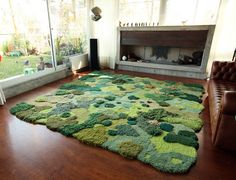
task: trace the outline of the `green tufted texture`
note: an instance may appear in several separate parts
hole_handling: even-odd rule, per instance
[[[60,132],[61,134],[75,138],[84,143],[95,146],[98,146],[117,153],[129,159],[136,159],[152,166],[161,171],[171,173],[186,173],[197,160],[198,139],[195,132],[199,131],[203,125],[202,120],[198,117],[204,106],[200,103],[203,91],[203,86],[196,84],[187,84],[172,82],[159,81],[148,78],[142,78],[119,74],[114,74],[101,71],[95,71],[77,80],[62,85],[61,87],[50,94],[44,95],[26,103],[20,103],[11,108],[10,112],[18,118],[26,122],[45,125],[49,129]]]

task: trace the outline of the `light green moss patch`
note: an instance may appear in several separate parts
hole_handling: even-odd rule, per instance
[[[184,144],[174,143],[169,143],[164,141],[163,138],[168,134],[167,132],[163,132],[162,135],[156,137],[152,137],[151,140],[152,143],[155,144],[156,148],[156,150],[160,153],[174,152],[182,154],[188,156],[192,157],[196,157],[197,153],[195,148],[190,146],[182,145]]]
[[[132,159],[137,157],[140,152],[141,152],[143,148],[138,144],[136,144],[131,141],[125,141],[127,142],[122,142],[119,146],[119,152],[122,156]]]
[[[171,161],[171,163],[175,164],[179,164],[182,163],[182,160],[176,158],[172,158]]]
[[[79,140],[87,144],[89,144],[97,146],[102,145],[108,138],[106,132],[106,128],[102,126],[99,126],[97,127],[85,129],[82,130],[77,133],[76,132],[73,136]]]
[[[195,118],[183,117],[167,117],[163,118],[163,121],[171,123],[180,124],[184,125],[194,130],[195,131],[199,131],[203,125],[203,121],[199,118]]]

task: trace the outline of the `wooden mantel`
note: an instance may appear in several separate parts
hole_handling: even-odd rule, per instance
[[[134,71],[147,72],[158,74],[172,75],[177,76],[191,77],[195,77],[201,79],[206,78],[206,68],[209,56],[210,49],[215,27],[214,25],[197,25],[193,26],[159,26],[151,27],[147,26],[129,27],[118,27],[118,40],[117,63],[118,69],[130,70]],[[195,67],[188,65],[175,65],[177,66],[161,64],[146,63],[123,61],[121,61],[121,47],[129,45],[140,46],[162,46],[182,48],[198,48],[204,50],[201,66]]]

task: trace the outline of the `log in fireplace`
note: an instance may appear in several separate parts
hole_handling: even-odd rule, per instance
[[[118,27],[118,40],[117,65],[118,69],[160,74],[187,77],[193,77],[202,79],[206,78],[206,69],[215,26],[211,25],[202,25],[200,26],[168,26],[146,27]]]

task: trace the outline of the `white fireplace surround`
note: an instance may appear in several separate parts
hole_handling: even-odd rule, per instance
[[[197,25],[193,26],[167,26],[145,27],[147,26],[141,27],[118,27],[118,41],[117,59],[116,64],[118,69],[123,70],[142,72],[156,74],[175,76],[191,78],[204,79],[208,78],[207,77],[207,72],[206,72],[209,56],[211,46],[215,27],[214,25]],[[208,32],[204,50],[203,55],[201,66],[187,65],[173,65],[150,63],[138,62],[122,61],[120,56],[121,44],[121,39],[120,35],[122,31],[184,31],[184,30],[188,31],[195,30],[193,31],[200,30],[208,30]]]

